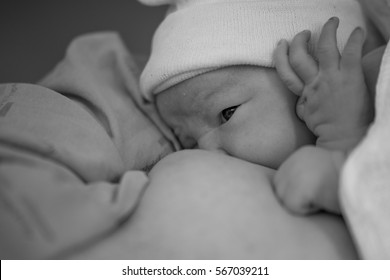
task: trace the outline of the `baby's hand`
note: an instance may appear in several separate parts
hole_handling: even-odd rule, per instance
[[[309,54],[307,44],[310,38],[310,31],[304,31],[296,35],[289,46],[286,40],[282,40],[277,46],[274,56],[276,67],[279,75],[288,88],[299,97],[296,107],[297,114],[317,137],[317,145],[325,148],[341,150],[350,150],[357,144],[364,135],[373,116],[373,111],[371,101],[364,78],[361,60],[364,37],[363,30],[359,28],[355,29],[350,36],[342,54],[338,52],[336,33],[339,22],[338,18],[331,18],[324,26],[320,35],[316,51],[318,62]]]
[[[331,151],[317,147],[311,146],[305,146],[293,153],[281,166],[277,171],[273,180],[273,185],[277,196],[283,205],[290,211],[296,214],[308,214],[323,210],[340,215],[340,210],[338,198],[338,189],[339,173],[344,162],[345,158],[344,153],[337,151]]]

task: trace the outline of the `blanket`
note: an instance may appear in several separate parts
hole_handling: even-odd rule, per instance
[[[385,52],[383,56],[376,89],[376,93],[375,110],[376,114],[374,122],[370,128],[365,138],[349,157],[343,169],[341,181],[340,196],[345,215],[352,231],[357,242],[359,251],[363,258],[374,259],[390,259],[390,141],[390,44],[387,44]]]
[[[44,78],[37,85],[27,84],[4,84],[0,86],[0,250],[0,258],[50,258],[76,246],[84,245],[111,231],[131,215],[148,183],[146,172],[160,159],[175,150],[175,139],[167,128],[156,118],[154,108],[139,98],[138,79],[139,72],[136,64],[117,33],[104,32],[79,36],[70,45],[63,60]]]

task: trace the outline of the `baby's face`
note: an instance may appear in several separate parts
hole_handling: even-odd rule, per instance
[[[157,95],[156,99],[157,107],[163,119],[172,129],[184,148],[198,148],[208,150],[220,151],[239,158],[268,167],[277,168],[294,151],[299,147],[306,144],[313,144],[315,139],[304,123],[298,119],[295,112],[296,96],[285,87],[277,75],[275,69],[247,66],[237,66],[224,68],[203,74],[187,80]]]

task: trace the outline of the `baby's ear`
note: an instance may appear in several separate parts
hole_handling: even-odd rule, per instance
[[[384,51],[385,51],[386,46],[382,46],[382,47],[377,48],[366,54],[364,56],[362,59],[362,64],[365,78],[368,89],[372,97],[376,96],[375,95],[375,90],[378,77],[381,63]]]

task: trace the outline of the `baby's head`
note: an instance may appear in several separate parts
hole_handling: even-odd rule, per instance
[[[154,37],[151,56],[141,76],[141,85],[145,98],[154,101],[163,120],[172,129],[184,148],[198,147],[202,149],[222,151],[230,155],[276,169],[290,154],[303,145],[314,143],[315,139],[304,123],[299,120],[295,113],[296,98],[282,83],[273,67],[273,51],[278,41],[282,38],[292,39],[298,32],[307,29],[313,32],[312,41],[316,41],[323,24],[329,17],[338,16],[341,20],[338,35],[339,48],[343,47],[353,29],[364,24],[359,5],[353,0],[204,0],[143,0],[143,2],[168,2],[173,4],[167,16],[158,29]]]
[[[276,168],[294,151],[300,146],[313,143],[314,139],[304,123],[297,118],[295,110],[296,97],[286,89],[273,69],[254,66],[232,66],[205,73],[186,80],[168,89],[156,96],[157,107],[163,119],[174,131],[184,148],[190,148],[197,147],[201,149],[222,151],[233,156],[266,166]]]

